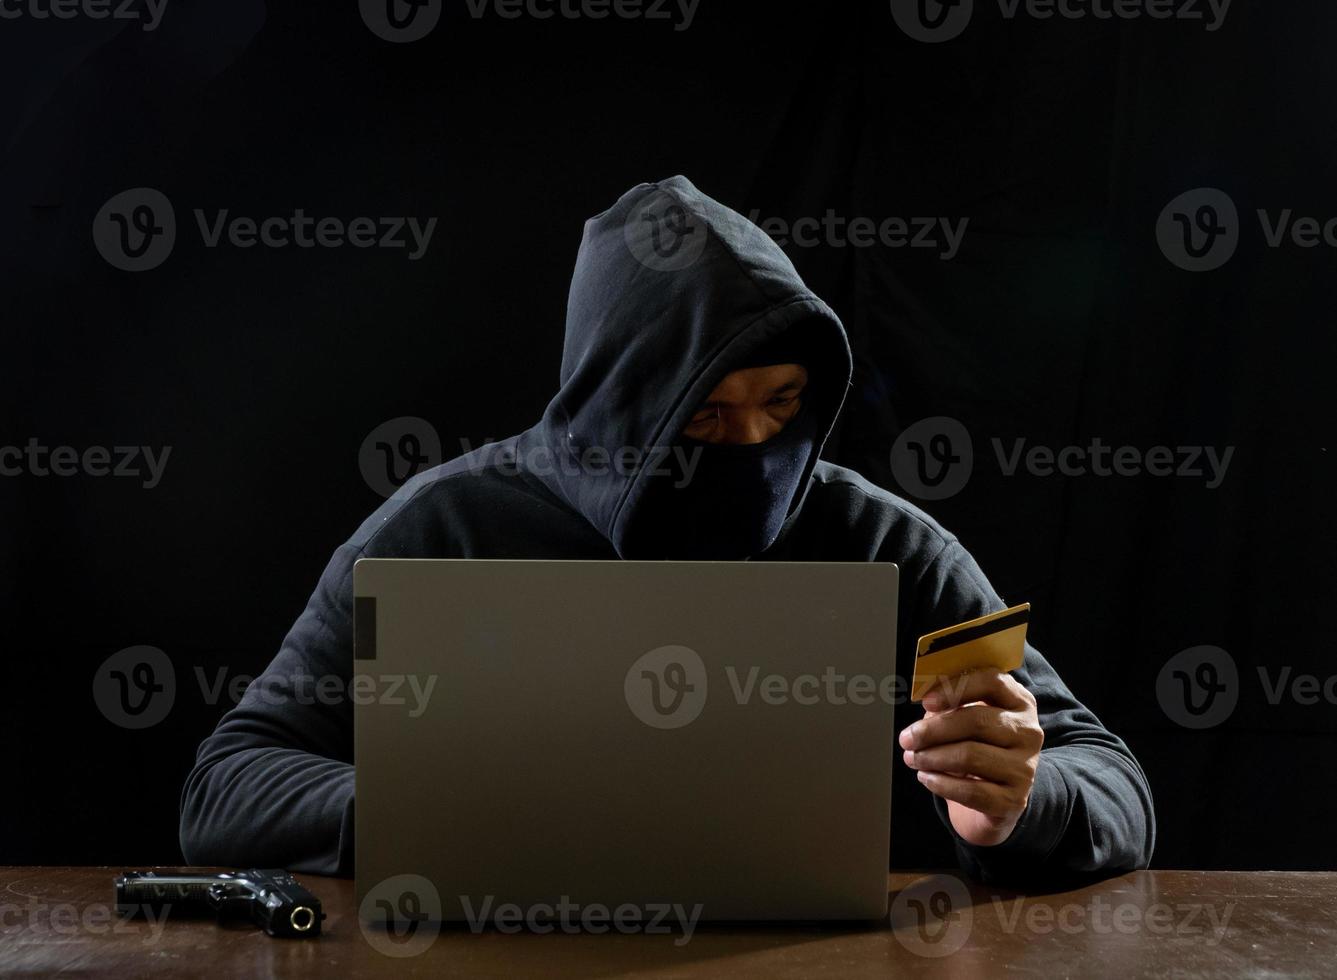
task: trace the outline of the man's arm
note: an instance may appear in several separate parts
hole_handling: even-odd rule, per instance
[[[278,655],[201,746],[181,798],[180,845],[189,864],[233,866],[271,866],[323,874],[352,873],[354,774],[352,763],[352,713],[347,691],[352,671],[351,572],[358,550],[346,544],[335,553],[301,616],[287,635]]]
[[[981,880],[1031,883],[1087,874],[1108,874],[1148,866],[1154,845],[1155,823],[1151,796],[1145,775],[1127,747],[1075,698],[1041,654],[1027,643],[1024,664],[1011,676],[988,672],[942,685],[934,700],[926,700],[926,716],[901,743],[914,749],[914,764],[955,841],[962,866]],[[972,557],[953,540],[930,565],[921,581],[916,610],[926,632],[1005,608]]]

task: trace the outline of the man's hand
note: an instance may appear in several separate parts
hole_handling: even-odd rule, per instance
[[[902,731],[899,739],[905,763],[917,771],[919,782],[947,801],[952,827],[969,844],[984,846],[999,844],[1008,838],[1028,805],[1044,738],[1033,695],[1009,674],[990,668],[939,681],[924,698],[925,717]]]

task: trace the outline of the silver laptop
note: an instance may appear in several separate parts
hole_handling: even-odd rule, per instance
[[[373,898],[396,916],[471,922],[498,909],[678,904],[697,908],[702,920],[874,919],[886,915],[893,735],[897,571],[890,563],[676,562],[362,559],[355,565],[355,676],[356,884],[364,914]],[[421,886],[406,910],[372,892],[406,880]]]

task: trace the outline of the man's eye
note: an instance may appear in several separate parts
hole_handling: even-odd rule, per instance
[[[696,414],[690,421],[690,425],[697,425],[715,420],[716,412],[713,410],[704,410]]]
[[[772,399],[771,400],[770,405],[781,406],[786,406],[791,404],[797,400],[798,396],[794,395],[788,396],[778,396]]]

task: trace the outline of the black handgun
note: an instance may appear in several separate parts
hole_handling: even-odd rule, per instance
[[[127,872],[115,878],[116,908],[118,914],[131,917],[149,910],[174,914],[214,913],[220,920],[249,917],[270,936],[307,938],[319,936],[324,915],[319,900],[304,888],[285,870],[252,870],[213,874],[171,874]]]

